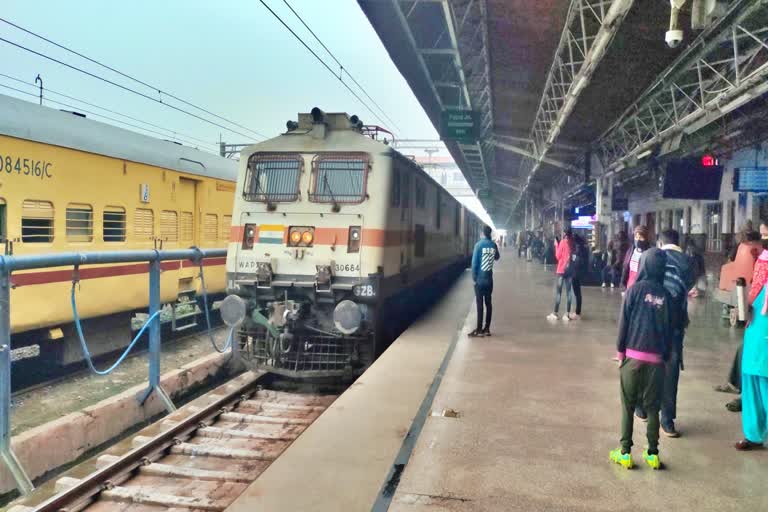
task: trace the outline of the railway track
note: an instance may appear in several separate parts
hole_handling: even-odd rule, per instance
[[[72,512],[84,510],[91,512],[150,512],[169,510],[176,512],[223,511],[334,401],[336,395],[302,394],[262,389],[257,380],[216,399],[209,405],[199,409],[192,409],[192,414],[177,422],[166,421],[165,430],[151,438],[138,436],[133,439],[133,448],[123,456],[103,455],[97,459],[98,470],[83,479],[63,477],[56,482],[57,494],[35,506],[16,505],[7,512]]]

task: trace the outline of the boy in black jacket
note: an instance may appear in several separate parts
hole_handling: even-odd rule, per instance
[[[648,420],[647,429],[648,449],[642,453],[647,464],[654,469],[660,468],[658,452],[660,402],[664,379],[664,363],[668,357],[672,341],[669,313],[669,297],[663,285],[667,256],[663,251],[654,248],[643,253],[640,262],[640,270],[636,283],[628,290],[623,304],[617,343],[622,401],[621,447],[610,452],[610,460],[629,469],[634,465],[631,456],[634,412],[636,405],[641,405],[647,413]]]

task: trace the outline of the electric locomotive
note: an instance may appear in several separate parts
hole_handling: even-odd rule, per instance
[[[424,310],[467,265],[481,225],[478,219],[463,207],[411,159],[397,152],[356,117],[341,113],[327,114],[316,108],[287,123],[287,132],[245,149],[241,156],[227,261],[227,297],[220,306],[223,319],[231,325],[238,325],[239,354],[251,367],[297,378],[353,377],[363,372],[420,310]]]

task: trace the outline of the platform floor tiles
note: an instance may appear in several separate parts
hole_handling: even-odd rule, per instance
[[[549,323],[545,318],[552,308],[553,270],[517,259],[512,250],[505,251],[495,270],[493,337],[476,339],[460,338],[431,410],[456,409],[458,418],[429,416],[388,510],[399,512],[471,511],[715,511],[768,510],[768,452],[738,453],[731,445],[741,437],[740,416],[725,410],[724,404],[734,396],[714,392],[712,386],[725,381],[732,357],[744,331],[720,326],[718,305],[703,298],[689,302],[693,322],[686,338],[685,369],[681,377],[678,407],[679,439],[661,438],[660,454],[666,468],[656,472],[645,466],[629,471],[608,462],[608,451],[619,444],[619,387],[615,348],[617,316],[621,299],[619,290],[585,288],[582,321]],[[635,458],[639,458],[644,445],[645,424],[635,421]],[[474,324],[474,313],[467,320],[465,332]]]

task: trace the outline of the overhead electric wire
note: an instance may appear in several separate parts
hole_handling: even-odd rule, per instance
[[[113,114],[163,130],[171,134],[176,138],[183,140],[178,137],[180,135],[187,139],[185,142],[195,141],[207,145],[218,146],[215,142],[206,141],[184,133],[157,125],[150,122],[139,119],[132,116],[115,111],[63,93],[48,88],[44,88],[45,92],[57,95]],[[19,78],[2,73],[0,73],[0,76],[32,87],[37,88],[37,85]],[[54,101],[47,98],[46,101]]]
[[[309,47],[303,39],[263,0],[260,0],[261,4],[299,41],[333,76],[337,78],[354,97],[377,119],[383,124],[387,124],[379,116],[356,92],[345,82],[342,79],[313,49]]]
[[[121,71],[63,45],[3,18],[0,16],[0,21],[33,36],[80,57],[142,85],[158,92],[184,104],[192,107],[240,128],[253,133],[263,138],[270,138],[257,131],[249,128],[181,98],[146,82],[125,73]],[[234,130],[230,130],[237,134]]]
[[[206,118],[200,116],[194,113],[171,104],[162,101],[136,90],[108,79],[85,70],[78,67],[42,53],[1,37],[0,41],[31,53],[91,77],[122,89],[175,110],[191,116],[205,122],[242,136],[246,138],[251,138],[251,136]]]
[[[117,119],[62,102],[56,100],[48,99],[46,101],[68,108],[102,118],[151,133],[164,137],[168,137],[168,134],[163,133],[136,125]],[[11,86],[0,83],[0,87],[2,87],[31,97],[38,98],[37,94],[28,92]],[[185,142],[201,151],[205,151],[212,154],[218,154],[204,149],[198,148],[195,143],[176,136],[176,140]]]
[[[336,57],[331,51],[308,25],[290,4],[287,0],[282,0],[296,17],[339,66],[342,72],[345,72],[346,74],[352,81],[379,110],[395,129],[402,133],[402,131],[396,123],[389,117],[384,109],[369,95],[367,91],[352,75]]]

